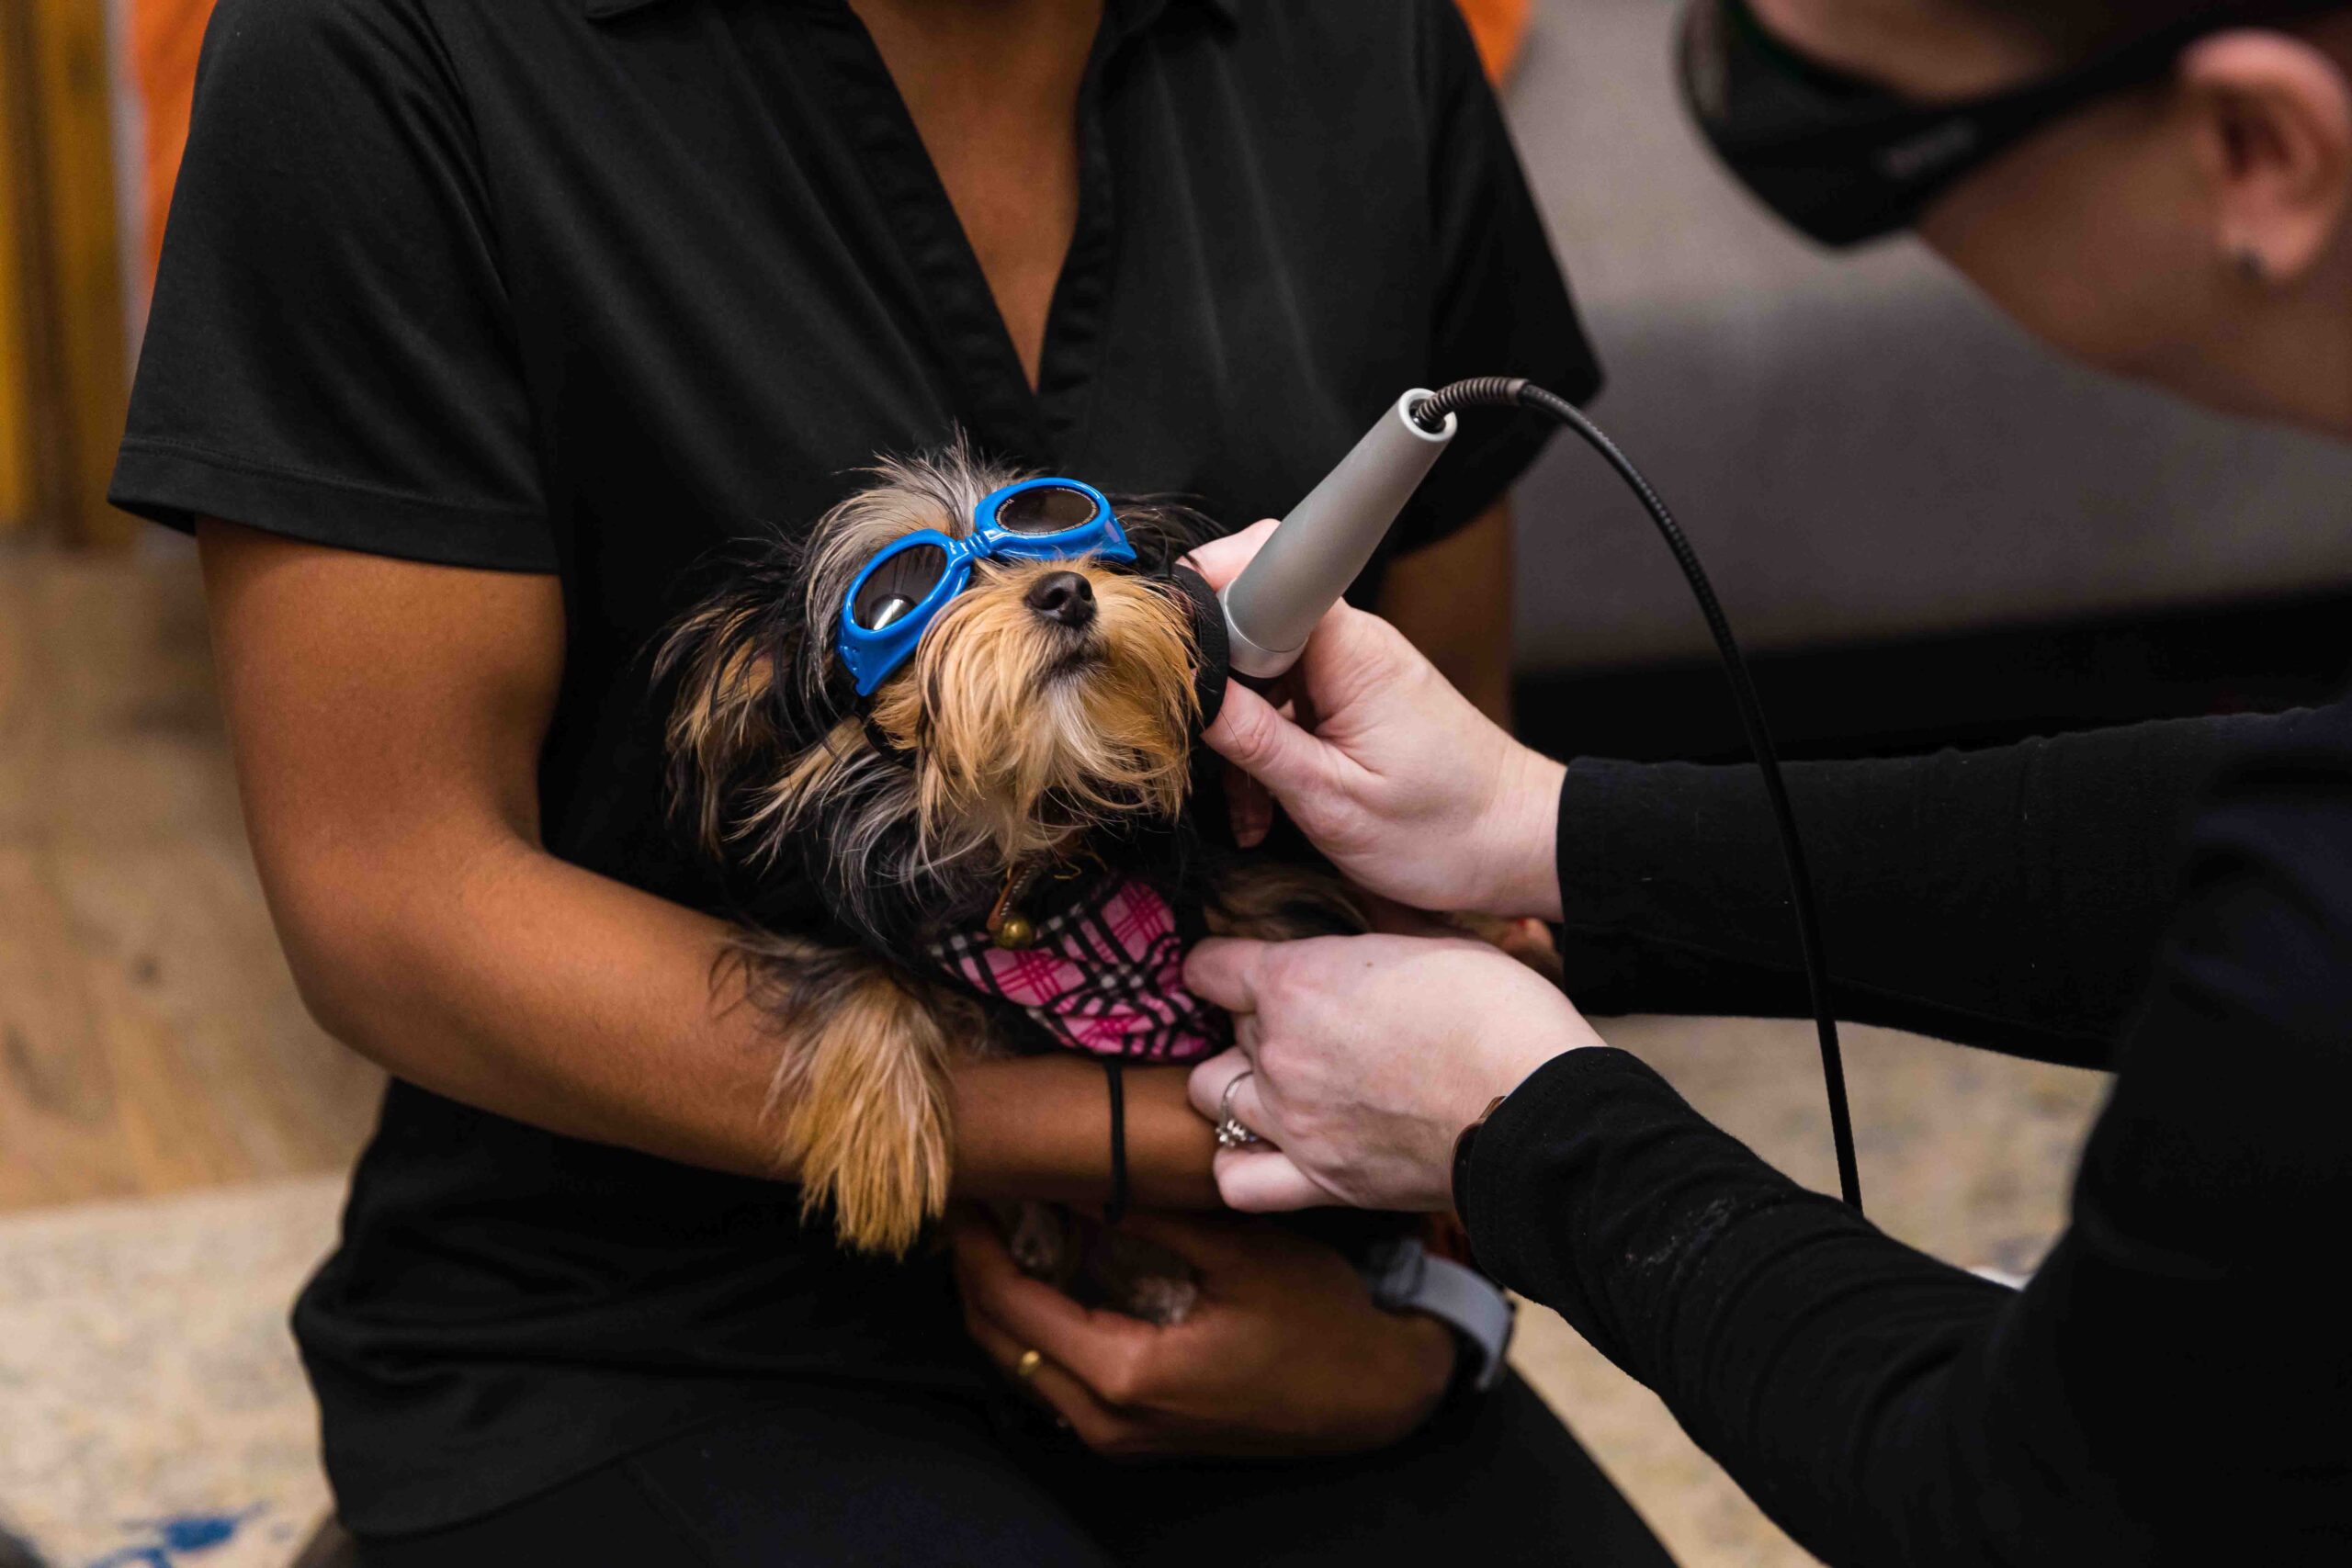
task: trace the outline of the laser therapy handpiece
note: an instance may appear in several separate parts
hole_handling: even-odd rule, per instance
[[[1480,377],[1457,380],[1438,392],[1408,391],[1280,525],[1248,568],[1221,593],[1230,675],[1261,685],[1290,671],[1320,619],[1366,566],[1402,510],[1455,434],[1457,409],[1510,409],[1540,415],[1575,433],[1610,465],[1642,503],[1688,583],[1718,649],[1759,773],[1786,862],[1791,898],[1819,1042],[1841,1192],[1857,1213],[1861,1207],[1860,1183],[1834,1005],[1814,890],[1779,759],[1744,656],[1694,548],[1654,487],[1615,443],[1568,400],[1518,377]]]
[[[1296,660],[1317,623],[1363,570],[1408,501],[1455,434],[1458,418],[1449,412],[1434,430],[1423,428],[1413,412],[1432,395],[1419,389],[1406,393],[1325,479],[1291,511],[1249,566],[1219,596],[1225,609],[1233,673],[1265,682],[1285,673]]]

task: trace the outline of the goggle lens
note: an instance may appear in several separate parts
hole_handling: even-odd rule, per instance
[[[1078,480],[1032,480],[991,492],[974,505],[971,533],[958,538],[940,530],[922,530],[883,548],[853,581],[840,612],[837,650],[861,697],[869,696],[915,649],[942,606],[966,585],[976,564],[997,558],[1017,561],[1087,557],[1130,563],[1138,558],[1106,499]]]
[[[880,631],[906,615],[935,589],[947,569],[947,553],[936,545],[923,544],[908,547],[876,565],[860,587],[852,609],[855,624],[866,631]]]
[[[995,525],[1008,532],[1024,535],[1046,535],[1071,531],[1095,521],[1099,512],[1093,498],[1077,488],[1060,485],[1036,485],[1007,496],[996,508],[992,518]]]

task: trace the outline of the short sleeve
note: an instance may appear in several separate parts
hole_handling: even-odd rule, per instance
[[[1578,318],[1499,107],[1454,0],[1427,0],[1421,9],[1422,74],[1431,138],[1428,164],[1435,267],[1432,282],[1431,387],[1481,375],[1524,377],[1579,404],[1599,390],[1602,374]],[[1403,525],[1403,549],[1432,544],[1465,525],[1495,502],[1532,461],[1555,430],[1540,416],[1521,412],[1507,418],[1488,413],[1465,422],[1462,434],[1430,478]]]
[[[372,553],[473,567],[546,571],[555,568],[532,431],[478,150],[447,59],[416,0],[220,0],[200,57],[187,148],[168,217],[158,280],[109,500],[128,512],[187,530],[201,515]]]

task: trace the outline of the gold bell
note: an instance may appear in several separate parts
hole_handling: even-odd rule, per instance
[[[1036,942],[1036,932],[1031,920],[1019,911],[1008,911],[991,930],[990,934],[995,946],[1002,950],[1018,952],[1029,949]]]

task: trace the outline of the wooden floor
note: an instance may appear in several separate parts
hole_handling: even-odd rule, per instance
[[[154,540],[132,555],[92,557],[0,544],[0,1210],[187,1189],[345,1168],[373,1118],[376,1072],[321,1034],[300,1007],[266,919],[242,832],[209,663],[192,553],[175,541]]]

